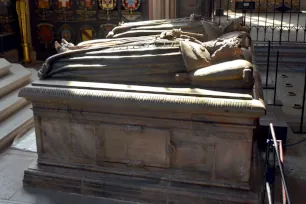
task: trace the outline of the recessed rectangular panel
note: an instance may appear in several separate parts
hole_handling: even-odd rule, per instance
[[[78,123],[75,121],[70,121],[71,130],[72,146],[73,156],[79,158],[84,159],[86,162],[91,163],[95,161],[96,157],[96,146],[95,129],[95,125],[86,124]]]
[[[63,119],[52,118],[46,117],[42,117],[41,121],[43,140],[43,147],[44,153],[49,155],[53,155],[54,158],[57,158],[58,156],[63,157],[67,157],[72,155],[71,142],[70,126],[68,121]]]
[[[171,165],[175,168],[187,169],[191,170],[202,171],[211,174],[213,170],[214,154],[214,142],[215,138],[213,134],[206,130],[196,132],[198,131],[177,129],[177,130],[172,131],[172,141],[174,146],[176,150],[174,155],[171,161]]]
[[[219,179],[229,180],[239,182],[248,182],[250,178],[250,171],[252,159],[252,141],[244,140],[232,139],[220,138],[216,145],[216,165],[215,163],[216,178]]]
[[[104,161],[117,162],[131,164],[135,164],[147,166],[162,167],[170,167],[170,160],[167,151],[168,144],[170,143],[170,132],[167,130],[156,129],[150,128],[145,128],[138,126],[131,126],[103,125],[104,131],[103,137],[104,137],[103,143],[104,147]]]

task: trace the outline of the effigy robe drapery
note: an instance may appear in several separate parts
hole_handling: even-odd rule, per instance
[[[226,69],[222,71],[228,78],[213,77],[218,81],[220,88],[231,86],[235,88],[248,88],[252,87],[252,67],[251,43],[250,36],[247,32],[239,31],[223,34],[221,30],[229,30],[230,25],[234,22],[226,24],[223,28],[219,30],[219,34],[209,22],[197,20],[180,19],[178,26],[185,25],[187,31],[180,29],[176,29],[168,31],[164,31],[158,35],[143,36],[139,37],[140,33],[132,37],[125,37],[126,32],[122,33],[123,38],[97,40],[93,42],[80,43],[77,47],[65,42],[61,48],[60,44],[58,49],[60,53],[47,59],[40,72],[40,78],[43,79],[50,77],[57,78],[65,78],[70,77],[76,80],[103,82],[133,83],[178,85],[182,84],[187,85],[196,85],[202,87],[216,86],[210,82],[206,83],[206,80],[202,80],[202,84],[197,82],[201,80],[192,80],[198,78],[196,70],[205,68],[207,74],[211,74],[209,66],[234,60],[242,59],[251,62],[249,63],[241,60],[236,62],[240,65],[234,69]],[[214,36],[219,38],[205,42],[199,41],[202,39],[209,39]],[[202,30],[202,34],[187,32],[188,31],[200,31],[199,26]],[[125,29],[119,30],[115,28],[113,32],[118,32]],[[129,27],[135,28],[137,24]],[[219,66],[232,66],[223,64]],[[222,79],[230,79],[231,77],[233,81]],[[155,31],[154,27],[160,24],[151,27]],[[214,71],[214,76],[218,73]],[[143,35],[148,34],[144,31]]]
[[[24,88],[19,95],[32,102],[34,115],[38,154],[38,160],[25,171],[24,184],[39,187],[45,187],[77,193],[149,203],[197,203],[201,202],[214,203],[259,203],[261,171],[256,144],[258,119],[265,114],[260,76],[252,61],[253,52],[251,38],[246,29],[240,25],[238,19],[223,23],[220,27],[193,14],[190,18],[151,21],[121,24],[110,33],[107,39],[94,40],[74,45],[65,41],[55,45],[59,53],[47,59],[39,72],[39,80]]]

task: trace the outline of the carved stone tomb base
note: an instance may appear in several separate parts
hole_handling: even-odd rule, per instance
[[[25,184],[37,187],[43,187],[83,194],[142,202],[163,203],[259,203],[258,177],[260,173],[257,150],[254,146],[254,130],[257,126],[258,118],[265,114],[265,107],[257,95],[259,88],[255,86],[254,90],[223,92],[210,91],[201,89],[156,87],[49,80],[35,82],[21,91],[20,95],[32,102],[35,122],[35,128],[37,140],[38,161],[25,171],[24,180]]]

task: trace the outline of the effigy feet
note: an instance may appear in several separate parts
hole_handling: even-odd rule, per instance
[[[72,43],[67,42],[65,39],[62,39],[61,43],[60,43],[57,41],[55,41],[55,50],[59,53],[66,52],[70,50],[74,47],[76,46]]]

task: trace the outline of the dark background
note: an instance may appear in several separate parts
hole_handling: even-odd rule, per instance
[[[54,44],[55,40],[59,41],[61,38],[61,34],[63,30],[63,25],[71,34],[71,38],[69,41],[76,44],[82,41],[81,29],[83,28],[92,30],[93,35],[93,39],[100,38],[104,38],[108,31],[104,28],[108,28],[112,25],[118,25],[119,22],[123,21],[127,22],[128,21],[124,16],[125,9],[122,6],[122,0],[117,0],[116,8],[112,11],[110,11],[111,17],[109,21],[107,18],[106,12],[99,7],[99,0],[93,0],[94,4],[93,8],[88,12],[84,12],[84,9],[80,7],[80,2],[83,0],[70,0],[71,4],[71,8],[59,9],[57,5],[57,0],[50,0],[49,3],[51,5],[49,9],[42,9],[38,8],[38,0],[29,0],[31,24],[32,44],[37,54],[37,60],[44,60],[51,55],[55,53]],[[140,15],[135,21],[144,20],[148,20],[148,4],[146,0],[142,0],[139,10],[133,11],[132,15]],[[83,15],[79,15],[81,11]],[[45,39],[44,36],[48,36]]]

